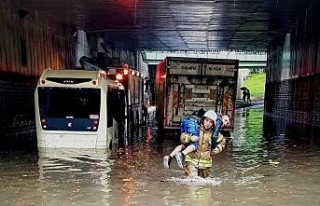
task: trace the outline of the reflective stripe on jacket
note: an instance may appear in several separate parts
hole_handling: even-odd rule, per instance
[[[200,169],[213,167],[212,166],[211,146],[212,134],[212,129],[208,130],[203,129],[205,128],[201,124],[200,132],[199,145],[197,151],[186,155],[185,162],[188,163],[192,164],[198,168]],[[218,148],[218,153],[219,153],[224,149],[226,140],[223,136],[224,135],[219,134],[217,140],[216,147],[214,148]],[[183,139],[190,139],[192,137],[186,137],[189,135],[185,134],[183,136],[187,136]],[[184,138],[183,137],[180,138],[182,139]]]

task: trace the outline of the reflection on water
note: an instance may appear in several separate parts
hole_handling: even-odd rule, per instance
[[[258,108],[248,108],[236,110],[235,129],[228,140],[226,150],[222,153],[214,157],[211,177],[207,179],[191,178],[185,177],[174,160],[169,171],[163,168],[162,158],[166,154],[170,153],[177,143],[166,140],[162,146],[155,141],[156,134],[154,125],[136,130],[132,139],[128,140],[128,145],[123,149],[115,149],[110,153],[93,150],[53,150],[41,151],[37,154],[16,154],[6,158],[0,158],[0,197],[1,205],[23,206],[28,205],[50,206],[65,205],[112,205],[209,205],[319,205],[320,201],[320,152],[306,141],[299,143],[299,133],[281,132],[282,127],[273,122],[267,125],[263,117],[263,110]],[[272,131],[273,126],[278,131]]]
[[[252,110],[242,109],[236,112],[235,127],[234,132],[232,136],[234,137],[232,143],[232,151],[229,150],[230,154],[234,160],[234,163],[237,170],[243,172],[249,171],[257,167],[262,164],[266,151],[263,146],[264,144],[262,137],[262,124],[263,126],[262,117],[263,113],[262,109]]]
[[[83,150],[73,149],[51,149],[49,150],[39,151],[38,168],[39,166],[39,180],[41,187],[41,192],[43,193],[42,200],[47,205],[76,205],[83,204],[84,197],[86,205],[108,205],[106,203],[109,198],[109,194],[110,190],[109,186],[111,166],[113,160],[109,160],[107,152],[103,150],[81,149]]]
[[[167,181],[177,182],[180,183],[192,185],[209,185],[216,186],[221,184],[222,182],[220,178],[217,178],[209,177],[205,179],[200,177],[169,177],[171,178],[167,178]]]

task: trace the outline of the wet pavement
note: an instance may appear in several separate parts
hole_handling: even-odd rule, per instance
[[[142,127],[126,149],[122,150],[115,149],[110,153],[94,150],[57,150],[27,154],[16,154],[0,157],[0,205],[28,206],[35,205],[43,206],[72,205],[88,206],[93,205],[199,205],[295,205],[320,205],[320,152],[317,146],[311,144],[309,140],[301,141],[295,141],[300,138],[298,133],[289,137],[283,134],[277,134],[273,131],[275,124],[263,125],[263,108],[245,108],[236,110],[235,129],[228,141],[226,151],[214,157],[214,166],[211,171],[211,177],[207,179],[191,178],[185,178],[175,161],[169,170],[163,168],[162,158],[176,146],[177,142],[165,140],[163,144],[156,144],[155,129],[151,124],[147,128]]]

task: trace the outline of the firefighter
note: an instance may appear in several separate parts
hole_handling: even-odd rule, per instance
[[[200,126],[200,133],[199,130],[196,136],[194,132],[182,132],[181,137],[181,142],[182,144],[178,146],[173,150],[171,154],[164,157],[164,168],[170,168],[170,164],[174,155],[176,157],[178,164],[179,168],[184,168],[183,164],[187,156],[191,153],[191,156],[196,150],[196,155],[199,151],[199,146],[203,146],[203,144],[207,144],[207,149],[209,152],[209,157],[211,148],[212,147],[211,155],[220,153],[224,147],[225,143],[224,137],[220,134],[219,134],[222,123],[221,117],[212,110],[208,110],[203,116],[203,120]],[[211,138],[207,140],[208,136]]]
[[[208,110],[203,116],[203,122],[200,127],[200,135],[198,148],[196,151],[186,155],[184,162],[184,171],[186,175],[190,175],[196,169],[198,176],[205,178],[209,176],[209,170],[212,166],[212,156],[220,153],[225,148],[226,140],[224,136],[219,133],[215,141],[216,142],[212,142],[213,138],[212,138],[214,131],[215,125],[215,121],[217,118],[217,114],[212,110]],[[181,135],[181,142],[186,143],[190,141],[190,135]],[[215,148],[211,149],[211,147],[213,144]]]

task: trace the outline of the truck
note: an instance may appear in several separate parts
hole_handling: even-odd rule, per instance
[[[131,130],[136,126],[142,124],[142,118],[144,98],[143,94],[144,82],[143,73],[131,67],[126,64],[122,65],[115,63],[117,64],[110,64],[107,68],[107,76],[111,79],[120,83],[124,86],[126,94],[127,108],[128,132],[129,137],[132,135]]]
[[[233,131],[234,125],[234,115],[237,90],[238,68],[239,64],[239,60],[223,59],[195,58],[184,57],[167,57],[157,65],[156,72],[156,120],[158,124],[158,137],[162,138],[180,135],[180,121],[184,116],[189,115],[202,109],[206,111],[211,109],[224,116],[223,121],[227,121],[227,126],[221,127],[221,132],[228,136]]]
[[[130,137],[132,136],[134,127],[138,125],[142,124],[143,119],[142,115],[143,111],[144,95],[143,87],[144,89],[144,82],[143,73],[132,67],[126,64],[122,64],[119,58],[113,57],[112,59],[111,57],[107,66],[104,70],[107,78],[119,83],[124,86],[126,107],[125,109],[126,123],[125,122],[126,128],[126,132],[125,136]],[[94,62],[90,57],[82,56],[79,61],[81,65],[84,70],[92,71],[101,70]]]

